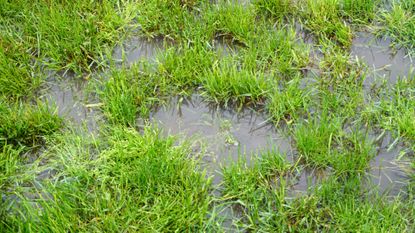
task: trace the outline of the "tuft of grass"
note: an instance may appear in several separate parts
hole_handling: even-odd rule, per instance
[[[178,92],[182,94],[186,94],[186,91],[194,89],[200,86],[200,77],[202,77],[204,73],[212,69],[213,65],[219,60],[219,58],[216,52],[198,43],[193,46],[184,46],[177,48],[168,49],[159,59],[159,63],[157,65],[157,73],[165,79],[167,80],[171,87],[171,92]]]
[[[120,34],[126,30],[127,24],[133,19],[134,4],[118,0],[92,1],[50,1],[38,0],[34,1],[3,2],[1,7],[0,22],[2,33],[6,33],[16,41],[20,41],[28,48],[34,59],[39,59],[41,63],[52,69],[59,70],[90,71],[93,66],[102,65],[101,58],[106,48],[114,46],[116,41],[120,38]],[[7,28],[14,28],[14,30],[7,30]],[[122,3],[123,8],[119,8]]]
[[[248,204],[251,199],[255,197],[255,192],[261,188],[259,187],[264,187],[267,189],[272,189],[274,184],[275,180],[285,175],[290,169],[290,165],[284,156],[275,151],[264,151],[259,153],[259,155],[253,157],[248,166],[246,159],[242,157],[235,163],[230,166],[223,169],[224,181],[224,194],[227,198],[234,199],[240,199],[244,203]]]
[[[322,115],[321,118],[315,116],[307,121],[300,122],[295,126],[294,133],[294,137],[299,154],[303,158],[308,165],[324,168],[330,165],[333,160],[336,156],[336,153],[333,147],[337,140],[341,137],[342,129],[342,121],[340,118],[330,115]]]
[[[34,105],[26,104],[21,102],[7,103],[3,100],[0,100],[0,146],[4,146],[9,145],[33,147],[42,144],[44,141],[44,136],[50,135],[58,131],[63,125],[63,120],[45,104],[41,103]]]
[[[205,73],[201,78],[201,84],[203,89],[202,96],[217,103],[224,103],[226,106],[228,103],[247,104],[257,104],[262,102],[269,90],[271,80],[267,79],[263,73],[253,71],[245,69],[238,69],[237,65],[231,63],[227,60],[222,60],[220,63],[215,65],[212,70]]]
[[[151,37],[161,36],[177,40],[180,40],[183,35],[184,30],[187,29],[187,25],[192,24],[194,25],[195,20],[193,12],[199,11],[198,6],[205,1],[199,0],[174,0],[170,1],[162,0],[145,0],[138,2],[138,12],[137,21],[140,26],[142,31],[147,35]]]
[[[145,63],[138,63],[128,68],[123,68],[119,69],[115,68],[110,72],[111,76],[109,80],[105,81],[103,90],[98,90],[100,96],[103,103],[103,112],[111,123],[132,126],[136,125],[136,119],[138,115],[146,117],[149,113],[151,107],[160,100],[159,98],[165,90],[165,83],[163,78],[159,78],[149,71]]]
[[[269,102],[266,106],[269,113],[277,125],[280,120],[284,120],[288,123],[291,123],[297,119],[298,119],[302,112],[306,112],[308,104],[310,100],[308,93],[299,87],[300,83],[298,79],[290,81],[285,88],[281,90],[277,89],[274,93],[270,93]]]
[[[393,88],[393,89],[389,91],[381,101],[380,106],[380,116],[381,118],[379,122],[382,127],[389,130],[397,132],[399,137],[404,137],[412,141],[415,141],[415,124],[414,120],[415,98],[415,85],[414,74],[410,74],[408,77],[399,79]]]
[[[229,40],[240,44],[245,45],[251,40],[255,32],[256,17],[251,5],[245,6],[241,4],[234,4],[229,1],[219,1],[219,3],[212,6],[208,10],[205,15],[207,21],[214,25],[215,35],[216,38],[224,38]]]
[[[261,231],[258,229],[265,229],[268,224],[274,221],[281,224],[281,228],[285,230],[286,226],[280,221],[276,221],[272,217],[271,213],[281,213],[284,208],[285,190],[285,175],[290,171],[291,167],[284,156],[275,151],[270,151],[266,152],[260,152],[261,157],[253,157],[249,166],[246,160],[242,159],[223,170],[224,177],[223,192],[223,198],[230,200],[231,205],[240,210],[241,219],[233,219],[233,224],[242,230],[246,230]]]
[[[19,166],[21,162],[21,155],[25,149],[23,147],[17,148],[11,145],[3,145],[0,154],[0,188],[1,192],[5,194],[8,190],[10,186],[14,183],[14,179],[20,167]],[[2,212],[5,210],[2,208],[0,203],[0,216],[7,214]]]
[[[324,44],[328,42],[334,42],[334,44],[338,45],[344,48],[348,48],[351,46],[352,38],[352,33],[350,27],[346,23],[341,17],[339,7],[339,0],[305,0],[301,3],[303,7],[301,15],[301,20],[306,29],[317,36],[321,44]]]
[[[309,54],[310,49],[303,41],[299,40],[293,27],[280,25],[276,28],[269,27],[266,22],[258,21],[255,36],[246,49],[242,49],[239,53],[244,67],[251,69],[255,69],[270,73],[280,79],[290,80],[298,76],[301,70],[305,68],[310,63]]]
[[[339,5],[340,3],[340,8],[343,14],[350,19],[353,23],[364,24],[370,23],[375,17],[376,15],[376,6],[381,2],[378,0],[340,0]]]
[[[267,17],[273,18],[281,20],[287,17],[291,14],[295,13],[294,6],[295,6],[292,0],[256,0],[252,2],[255,7],[257,12],[257,14],[262,14],[266,16]]]
[[[76,135],[65,135],[61,144],[56,144],[61,140],[55,141],[54,152],[51,163],[58,165],[58,172],[53,180],[45,180],[42,184],[43,190],[51,195],[44,195],[34,200],[22,196],[21,205],[15,206],[10,214],[0,221],[5,230],[11,231],[22,230],[30,232],[45,231],[55,232],[63,229],[74,231],[196,231],[203,229],[209,206],[210,200],[208,193],[210,182],[203,173],[198,172],[198,160],[189,157],[191,150],[186,144],[176,145],[173,137],[161,138],[158,131],[153,128],[147,127],[142,134],[132,129],[121,127],[113,127],[107,138],[108,147],[96,152],[100,154],[96,160],[90,160],[91,156],[85,146],[85,139]]]
[[[390,11],[385,11],[380,15],[380,21],[385,25],[379,29],[376,33],[380,38],[385,36],[390,37],[393,41],[391,45],[396,49],[402,47],[406,49],[410,55],[413,55],[415,48],[415,13],[412,8],[412,11],[405,6],[410,5],[409,1],[403,1],[407,4],[402,4],[398,2],[394,2]]]
[[[13,39],[6,36],[0,39],[0,95],[4,95],[10,98],[17,99],[25,97],[31,97],[41,84],[42,78],[39,74],[40,72],[35,63],[31,61],[31,54],[27,52],[28,48],[23,41],[16,41],[12,42]]]

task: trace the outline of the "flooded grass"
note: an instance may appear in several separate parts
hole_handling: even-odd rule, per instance
[[[414,232],[415,191],[415,79],[413,59],[415,6],[412,0],[381,1],[375,0],[297,0],[248,1],[160,0],[129,1],[117,0],[93,1],[13,1],[0,3],[0,157],[0,232],[111,232],[115,231],[188,232]]]

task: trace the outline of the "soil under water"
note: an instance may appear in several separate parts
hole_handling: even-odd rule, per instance
[[[395,142],[390,133],[386,133],[380,138],[380,142],[377,147],[377,155],[370,161],[370,168],[367,175],[369,181],[369,187],[377,191],[379,194],[391,196],[395,196],[403,192],[404,193],[410,177],[408,176],[410,168],[410,161],[406,160],[404,155],[411,153],[413,153],[400,144]]]
[[[380,84],[384,81],[391,85],[395,84],[399,77],[406,77],[415,67],[415,63],[406,54],[405,49],[400,49],[396,51],[390,48],[391,41],[387,38],[377,38],[369,33],[361,32],[354,38],[351,50],[352,56],[356,56],[360,59],[367,65],[369,72],[368,76],[364,81],[365,88],[369,88],[375,84]]]
[[[116,47],[113,54],[113,59],[119,64],[124,64],[128,66],[141,59],[145,59],[150,61],[154,61],[159,51],[164,49],[163,43],[163,39],[159,38],[151,40],[143,38],[137,37],[133,37],[126,41],[121,45]]]
[[[188,99],[173,98],[171,102],[165,107],[161,107],[150,116],[152,122],[162,128],[166,134],[173,135],[179,134],[197,141],[204,149],[204,160],[207,165],[206,167],[209,172],[214,175],[214,184],[218,184],[221,181],[220,168],[238,160],[241,156],[249,164],[251,160],[252,156],[260,156],[261,152],[273,150],[287,156],[287,159],[292,161],[293,150],[291,140],[281,132],[278,132],[268,121],[265,114],[251,109],[244,109],[238,113],[230,109],[224,109],[211,106],[203,101],[201,97],[195,95]]]
[[[55,74],[50,77],[47,83],[46,89],[42,91],[41,99],[44,99],[52,108],[56,107],[58,115],[68,120],[76,126],[85,126],[89,133],[98,130],[98,124],[100,116],[97,112],[88,101],[89,97],[87,93],[86,94],[87,81],[71,76],[70,74],[60,75]]]

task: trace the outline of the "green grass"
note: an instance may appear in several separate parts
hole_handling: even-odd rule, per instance
[[[245,69],[239,70],[237,66],[225,60],[224,60],[218,64],[209,72],[207,72],[202,76],[201,81],[203,90],[202,95],[207,99],[217,103],[223,103],[226,105],[229,103],[234,103],[246,105],[251,104],[261,103],[269,90],[271,81],[266,78],[263,73],[259,72],[258,73]]]
[[[102,91],[98,86],[98,91],[103,103],[102,109],[107,118],[111,123],[132,126],[136,125],[136,118],[139,116],[148,116],[149,112],[154,104],[160,102],[158,98],[163,96],[162,92],[168,92],[165,90],[167,82],[164,79],[157,76],[149,71],[146,63],[138,63],[128,68],[114,69],[109,73],[110,77],[109,80],[105,80]]]
[[[265,0],[254,0],[253,3],[258,13],[256,14],[264,15],[268,17],[279,19],[282,19],[286,17],[294,12],[293,9],[294,5],[292,1],[290,0],[273,0],[269,1]]]
[[[254,36],[254,32],[256,19],[254,11],[251,9],[251,5],[244,6],[240,4],[235,4],[230,1],[219,1],[219,3],[209,8],[206,14],[207,21],[213,24],[215,32],[215,37],[222,37],[241,44],[243,45],[247,45],[247,42]]]
[[[36,75],[39,71],[38,65],[34,62],[31,61],[31,55],[27,53],[28,47],[22,40],[12,41],[15,39],[5,36],[0,39],[0,95],[4,95],[14,99],[28,96],[32,97],[34,93],[39,87],[42,80],[42,75]]]
[[[41,103],[34,105],[27,104],[19,102],[12,103],[8,103],[3,100],[0,100],[0,145],[1,147],[9,145],[32,147],[42,144],[44,136],[50,135],[58,131],[63,125],[63,120],[45,104]]]
[[[340,0],[302,0],[301,3],[303,9],[301,15],[301,20],[307,30],[316,35],[320,41],[320,43],[334,42],[334,44],[338,45],[344,48],[348,48],[351,46],[352,34],[350,27],[346,23],[341,17],[340,12],[338,5]]]
[[[27,45],[27,50],[33,59],[38,59],[49,68],[59,70],[90,71],[94,66],[101,65],[101,58],[104,54],[106,46],[112,47],[123,31],[127,30],[126,25],[133,17],[134,6],[127,2],[112,0],[108,0],[100,2],[90,1],[48,1],[40,0],[35,2],[29,1],[5,2],[1,3],[0,23],[2,32],[9,36],[17,43],[21,40],[26,47]],[[121,3],[124,8],[119,8]]]
[[[377,33],[378,36],[386,36],[391,38],[393,42],[391,46],[395,48],[395,49],[403,47],[407,50],[409,54],[413,54],[415,50],[415,13],[407,7],[410,3],[410,1],[404,1],[407,5],[396,2],[392,3],[392,9],[389,11],[384,11],[381,15],[380,21],[385,25],[379,29]]]
[[[369,89],[364,80],[371,75],[367,66],[349,52],[354,38],[361,29],[391,39],[393,48],[405,47],[410,55],[413,48],[414,1],[410,0],[395,1],[389,5],[379,0],[313,0],[231,1],[173,0],[34,1],[19,0],[0,2],[0,155],[0,232],[281,232],[414,232],[415,226],[413,155],[415,136],[415,86],[413,73],[398,78],[396,83],[373,83]],[[157,107],[177,97],[181,98],[201,95],[203,101],[228,113],[249,108],[265,114],[266,121],[259,124],[258,128],[273,123],[277,132],[283,131],[292,149],[287,155],[278,151],[278,144],[273,144],[274,150],[259,148],[257,153],[240,155],[237,161],[221,164],[220,182],[211,174],[210,151],[196,141],[172,135],[148,123],[156,118],[153,114]],[[69,118],[62,116],[40,96],[45,80],[59,72],[70,72],[88,79],[87,97],[79,102],[87,108],[100,107],[92,114],[104,119],[96,131],[89,133],[75,124],[64,124]],[[410,165],[402,169],[408,173],[409,180],[398,196],[377,195],[377,189],[369,190],[372,159],[377,159],[380,136],[391,133],[393,144],[401,147]],[[115,44],[124,44],[129,37],[140,37],[136,40],[156,38],[164,44],[155,59],[144,58],[119,65],[112,57]],[[239,128],[244,126],[231,120],[222,120],[218,129],[228,147],[226,151],[233,151]],[[312,183],[303,194],[296,191],[304,184],[304,175]],[[229,158],[224,153],[212,155],[221,162]],[[308,176],[308,169],[318,170],[323,176]],[[304,41],[305,34],[311,40]]]
[[[410,224],[412,212],[411,207],[414,201],[409,201],[409,206],[405,206],[405,202],[395,199],[390,202],[379,197],[366,197],[362,187],[362,179],[358,176],[343,178],[330,177],[312,189],[312,193],[304,196],[288,198],[288,193],[284,190],[288,182],[284,176],[291,166],[285,162],[283,158],[277,155],[266,154],[263,158],[254,160],[254,164],[247,166],[243,160],[224,169],[224,197],[229,198],[228,204],[239,210],[240,218],[234,218],[233,223],[238,227],[239,231],[274,232],[289,232],[293,231],[306,232],[320,231],[325,232],[337,231],[370,232],[374,231],[379,232],[407,232],[414,228]]]
[[[160,36],[177,40],[183,35],[182,33],[187,24],[193,20],[192,11],[198,12],[198,4],[204,1],[198,0],[175,0],[171,1],[161,0],[146,0],[138,2],[138,10],[137,21],[146,35],[151,37]]]
[[[309,94],[306,90],[302,90],[299,86],[300,84],[298,78],[288,83],[286,88],[281,90],[276,90],[270,94],[269,101],[271,101],[267,104],[267,108],[270,115],[275,122],[276,125],[278,125],[279,121],[282,120],[289,124],[296,120],[300,117],[302,113],[306,112],[310,99]]]
[[[341,0],[340,3],[340,7],[342,11],[345,16],[350,18],[351,21],[357,23],[362,24],[366,24],[374,19],[376,15],[376,9],[377,5],[381,2],[378,0]]]
[[[198,161],[189,157],[191,152],[186,144],[173,146],[175,141],[172,137],[161,138],[158,131],[152,128],[146,128],[143,135],[131,129],[117,127],[113,129],[107,139],[108,146],[99,151],[98,159],[90,161],[91,152],[88,147],[96,148],[97,143],[75,135],[67,135],[52,142],[55,154],[51,156],[51,164],[56,164],[58,171],[55,180],[44,180],[42,184],[43,189],[36,192],[50,192],[50,196],[40,197],[35,200],[22,196],[22,204],[23,212],[15,212],[11,208],[13,214],[9,214],[1,220],[0,228],[9,231],[43,231],[52,232],[64,229],[72,231],[133,231],[146,229],[153,231],[197,231],[203,229],[210,199],[208,192],[210,182],[198,171]]]
[[[296,146],[299,151],[300,156],[303,157],[306,162],[315,166],[324,168],[330,165],[331,161],[335,160],[336,155],[332,148],[335,144],[338,138],[341,137],[342,129],[342,121],[334,116],[326,114],[321,117],[315,116],[306,121],[300,122],[295,126],[294,137],[296,142]]]

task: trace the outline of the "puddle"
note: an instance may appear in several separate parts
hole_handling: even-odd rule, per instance
[[[291,143],[290,139],[280,133],[271,125],[267,123],[265,115],[252,110],[247,109],[238,114],[233,111],[214,108],[203,102],[201,97],[193,96],[192,98],[183,100],[181,104],[178,98],[174,98],[166,108],[162,108],[151,115],[152,122],[158,124],[163,129],[166,134],[181,135],[195,139],[200,142],[201,148],[204,148],[206,152],[204,159],[207,171],[214,176],[213,184],[218,184],[221,180],[220,170],[221,166],[225,166],[233,161],[237,161],[239,157],[245,155],[247,163],[249,164],[251,156],[256,156],[260,151],[269,150],[277,150],[281,153],[290,155],[292,151]]]
[[[399,144],[389,148],[393,143],[392,137],[387,133],[382,139],[378,148],[378,153],[376,157],[370,162],[370,169],[368,173],[368,178],[372,187],[377,189],[379,194],[383,194],[391,196],[395,196],[399,194],[407,188],[409,178],[407,170],[411,168],[408,160],[407,162],[404,157],[400,158],[402,154],[400,153],[408,153],[408,151]]]
[[[85,90],[87,82],[66,74],[64,77],[55,77],[47,82],[47,87],[42,96],[52,107],[56,107],[59,116],[69,120],[76,125],[80,126],[85,125],[89,132],[95,132],[98,128],[98,116],[97,111],[87,107],[88,103],[86,103],[87,99],[87,94]]]
[[[386,79],[390,84],[395,84],[399,76],[406,76],[415,65],[414,61],[407,57],[403,48],[394,53],[392,49],[389,48],[390,40],[386,39],[376,39],[372,34],[360,32],[354,39],[351,51],[352,56],[357,56],[365,62],[369,69],[369,75],[364,82],[364,86],[369,87],[379,81]]]
[[[163,39],[159,38],[151,39],[136,37],[134,37],[124,42],[121,46],[116,47],[113,54],[113,58],[120,64],[124,63],[128,66],[141,59],[146,59],[150,61],[154,61],[159,51],[163,50],[164,46],[163,45]]]
[[[219,38],[214,40],[212,46],[215,51],[222,57],[224,57],[234,55],[238,53],[238,46],[236,45],[231,41],[227,41],[227,40],[223,38]]]
[[[317,169],[303,168],[305,169],[301,169],[301,171],[296,174],[292,175],[287,179],[289,183],[288,182],[289,187],[287,189],[287,197],[294,198],[307,195],[311,189],[312,192],[314,187],[315,187],[322,182],[323,182],[324,178],[328,177],[330,173],[323,169]]]

